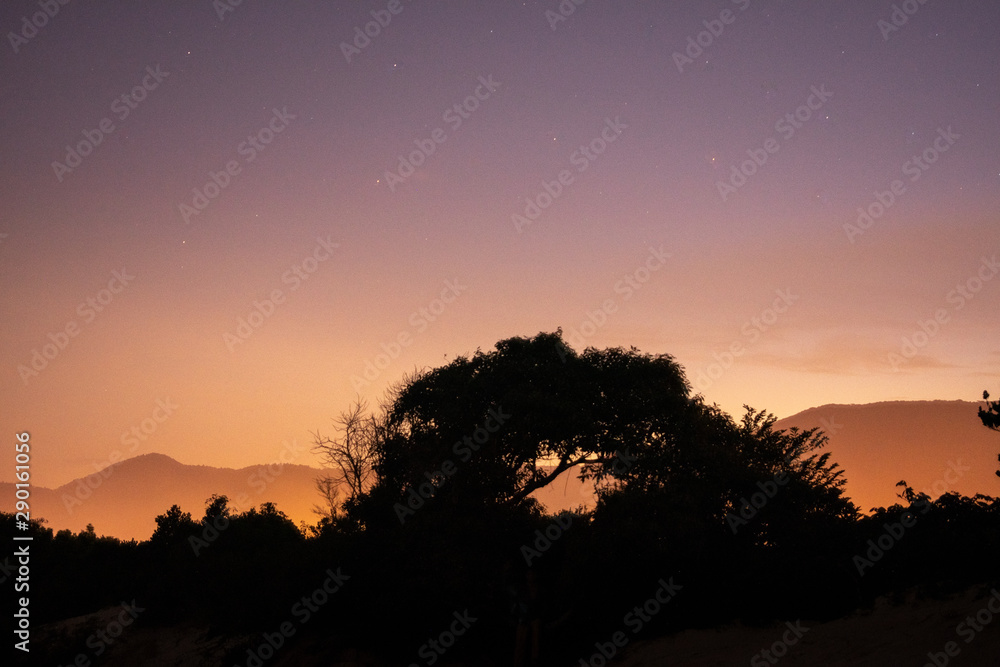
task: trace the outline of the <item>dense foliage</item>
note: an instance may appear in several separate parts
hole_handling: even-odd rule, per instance
[[[557,333],[500,341],[495,348],[407,378],[376,413],[348,410],[339,435],[315,440],[349,493],[337,502],[328,496],[327,515],[305,534],[271,503],[234,515],[225,497],[210,497],[198,521],[175,505],[156,518],[156,533],[142,543],[48,529],[34,522],[32,611],[36,625],[136,599],[147,610],[142,623],[204,622],[216,632],[257,636],[296,616],[295,605],[334,571],[347,575],[333,603],[311,612],[301,634],[332,642],[375,642],[392,660],[413,661],[420,645],[465,609],[478,620],[454,651],[487,655],[511,644],[517,617],[511,610],[530,583],[544,632],[546,655],[555,663],[580,655],[609,632],[621,629],[630,609],[648,599],[661,583],[676,583],[679,593],[640,629],[647,635],[738,620],[755,623],[780,619],[837,617],[884,595],[918,586],[930,591],[989,580],[1000,551],[1000,500],[983,496],[929,498],[903,485],[899,504],[863,516],[843,494],[844,474],[823,450],[827,440],[820,431],[774,430],[775,417],[748,407],[739,422],[693,395],[682,370],[671,357],[620,349],[573,351]],[[563,473],[582,475],[598,485],[596,506],[551,517],[529,495]],[[13,532],[13,516],[3,515],[4,530]],[[233,652],[236,663],[255,640]],[[73,656],[49,655],[57,663]]]

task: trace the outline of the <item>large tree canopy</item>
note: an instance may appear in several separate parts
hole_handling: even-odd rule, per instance
[[[782,471],[791,472],[804,487],[826,490],[831,500],[839,500],[842,481],[836,466],[815,452],[826,442],[821,434],[772,431],[773,417],[750,410],[741,426],[713,406],[705,406],[700,396],[692,397],[683,370],[671,356],[643,354],[634,348],[587,349],[579,353],[566,346],[560,331],[498,341],[495,350],[458,358],[444,366],[415,374],[393,390],[369,442],[377,480],[371,490],[359,496],[352,506],[411,508],[426,500],[440,508],[472,510],[483,505],[517,507],[531,502],[527,496],[572,468],[593,479],[606,491],[628,487],[634,491],[696,487],[707,510],[720,518],[752,484]]]
[[[647,437],[654,415],[676,415],[688,403],[688,386],[680,368],[668,355],[653,357],[619,349],[587,350],[580,356],[564,344],[560,333],[539,335],[532,339],[512,338],[497,343],[495,352],[478,352],[471,358],[460,357],[446,366],[421,374],[400,390],[387,415],[396,438],[384,448],[380,470],[383,482],[398,490],[426,480],[426,473],[440,470],[446,459],[454,462],[456,469],[446,482],[463,501],[485,500],[515,505],[571,467],[613,461],[617,453]]]

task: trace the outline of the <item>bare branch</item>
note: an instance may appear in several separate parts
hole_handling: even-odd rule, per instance
[[[336,517],[339,504],[338,499],[340,495],[340,490],[334,478],[330,476],[325,476],[316,479],[315,485],[323,500],[324,505],[314,505],[312,511],[319,516],[333,519]]]
[[[340,495],[341,489],[346,488],[347,500],[353,500],[370,489],[375,480],[375,466],[377,454],[377,444],[385,438],[386,429],[376,416],[368,414],[368,403],[359,398],[349,409],[343,412],[334,422],[336,433],[334,437],[323,436],[318,432],[314,433],[313,450],[320,455],[331,472],[328,476],[317,480],[317,487],[329,505],[332,492],[335,497]]]

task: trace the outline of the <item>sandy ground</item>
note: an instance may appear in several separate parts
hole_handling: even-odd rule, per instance
[[[988,586],[978,586],[944,599],[919,598],[911,593],[904,603],[892,604],[882,599],[872,608],[842,619],[819,624],[802,618],[764,628],[734,626],[710,630],[688,630],[672,636],[649,640],[634,637],[607,663],[609,667],[659,667],[671,665],[702,667],[745,665],[760,667],[779,664],[783,667],[810,666],[959,666],[1000,666],[1000,593]],[[37,628],[31,644],[40,648],[56,644],[77,648],[94,664],[128,667],[139,665],[151,667],[213,667],[224,664],[223,655],[246,638],[210,636],[204,627],[180,626],[170,628],[130,627],[98,658],[86,642],[95,629],[104,629],[120,614],[118,608]],[[303,641],[280,651],[262,664],[271,667],[322,665],[326,667],[385,667],[371,652],[357,650],[332,652],[314,642]],[[446,655],[436,667],[472,667],[449,661]],[[595,667],[603,662],[580,656]],[[579,658],[565,666],[580,667]],[[507,663],[490,661],[490,667]]]

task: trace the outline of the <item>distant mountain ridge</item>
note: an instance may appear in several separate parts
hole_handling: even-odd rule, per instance
[[[148,539],[155,529],[155,516],[165,513],[174,503],[197,520],[202,518],[207,499],[215,494],[228,496],[232,510],[243,511],[271,501],[295,523],[315,524],[319,517],[311,510],[322,501],[314,482],[325,471],[310,466],[285,463],[274,463],[235,469],[181,463],[162,453],[148,453],[118,462],[99,471],[56,488],[32,487],[31,514],[33,518],[45,518],[46,526],[56,531],[67,529],[77,533],[92,523],[97,534],[140,540]],[[582,504],[593,504],[592,486],[569,474],[565,474],[532,495],[554,511],[575,508]],[[0,483],[0,510],[13,513],[14,483]]]
[[[321,500],[313,484],[322,471],[313,467],[289,463],[274,463],[235,469],[183,464],[163,454],[149,453],[118,462],[99,471],[56,488],[32,487],[31,517],[47,519],[46,525],[56,531],[67,528],[75,532],[83,530],[88,523],[93,524],[98,535],[105,534],[125,539],[147,539],[155,529],[155,517],[176,503],[196,519],[201,518],[207,500],[212,494],[227,495],[232,509],[241,511],[272,501],[295,522],[315,523],[317,516],[310,510]],[[14,488],[12,483],[0,483],[0,510],[13,511]]]
[[[777,422],[777,428],[821,428],[831,439],[826,449],[845,471],[847,493],[862,511],[898,502],[896,483],[904,479],[917,491],[926,490],[933,498],[947,491],[973,494],[1000,495],[1000,479],[994,475],[1000,450],[1000,435],[983,427],[976,414],[981,403],[962,401],[900,401],[853,405],[831,404],[809,409]],[[231,507],[241,511],[272,501],[296,523],[314,524],[318,518],[311,510],[320,500],[314,481],[324,471],[303,464],[277,463],[235,469],[183,464],[163,454],[143,454],[54,489],[33,487],[31,500],[32,516],[45,518],[53,530],[69,529],[78,532],[91,522],[97,533],[128,539],[147,539],[155,528],[155,517],[176,503],[196,519],[202,517],[206,501],[212,494],[228,495]],[[533,495],[551,511],[594,505],[592,486],[577,479],[575,471],[569,471]],[[13,512],[14,487],[12,483],[0,483],[0,510]]]
[[[898,502],[896,483],[904,480],[917,491],[925,491],[934,498],[944,492],[956,491],[965,495],[1000,495],[1000,479],[993,473],[998,467],[997,455],[1000,451],[1000,435],[983,426],[976,413],[982,402],[936,400],[932,401],[892,401],[864,404],[832,404],[811,408],[777,422],[777,428],[820,428],[828,435],[831,458],[845,470],[848,494],[863,511]]]

